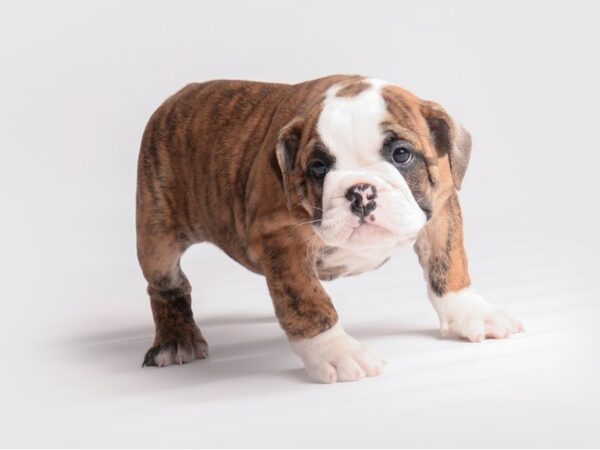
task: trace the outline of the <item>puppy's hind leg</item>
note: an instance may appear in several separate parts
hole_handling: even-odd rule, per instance
[[[191,305],[191,286],[180,267],[180,258],[184,250],[175,238],[164,235],[146,240],[142,239],[138,244],[138,254],[141,266],[148,284],[148,289],[156,330],[153,346],[147,351],[143,361],[143,366],[155,366],[162,367],[175,363],[182,364],[198,358],[202,359],[208,357],[208,346],[194,320]]]

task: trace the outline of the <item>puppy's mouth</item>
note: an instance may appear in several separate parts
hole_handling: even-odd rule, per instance
[[[416,238],[416,232],[414,235],[402,233],[396,230],[392,230],[374,220],[367,218],[359,220],[352,230],[348,237],[347,242],[355,244],[360,244],[372,246],[383,246],[400,241],[409,240]]]
[[[377,223],[376,218],[358,218],[350,223],[343,227],[345,231],[337,235],[336,242],[330,242],[329,245],[336,246],[346,246],[372,248],[391,246],[416,239],[417,233],[407,233],[403,230],[394,230],[387,227],[381,223]]]
[[[348,237],[347,241],[351,242],[354,241],[369,243],[375,246],[379,244],[384,245],[389,242],[389,240],[398,238],[397,234],[380,225],[366,222],[362,222],[355,226]]]

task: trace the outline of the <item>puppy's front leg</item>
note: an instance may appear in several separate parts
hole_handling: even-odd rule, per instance
[[[384,361],[380,356],[348,335],[343,329],[331,300],[318,279],[310,252],[300,239],[294,241],[287,232],[285,236],[273,235],[266,239],[264,243],[265,254],[263,264],[268,286],[274,303],[276,315],[289,340],[293,350],[302,358],[308,374],[312,380],[323,383],[333,383],[337,381],[354,381],[366,376],[376,376],[382,373]]]
[[[523,326],[520,321],[504,310],[488,302],[475,291],[471,285],[468,269],[466,253],[464,249],[461,211],[456,193],[452,193],[435,212],[420,234],[415,247],[427,281],[429,297],[439,317],[442,336],[451,335],[467,339],[473,342],[479,342],[486,338],[508,338],[513,333],[523,331]]]

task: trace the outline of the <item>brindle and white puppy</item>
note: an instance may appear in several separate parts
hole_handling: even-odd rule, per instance
[[[320,382],[347,381],[380,374],[385,360],[344,332],[331,301],[319,281],[377,269],[399,249],[413,243],[428,282],[428,295],[439,317],[442,333],[479,341],[485,338],[505,338],[523,329],[520,321],[483,299],[471,288],[463,242],[461,214],[457,195],[470,158],[470,135],[437,104],[419,99],[396,85],[357,76],[332,76],[296,85],[235,81],[216,81],[189,85],[167,100],[152,116],[144,134],[139,158],[137,202],[137,253],[148,287],[156,329],[155,342],[145,356],[144,365],[166,366],[208,356],[207,344],[193,319],[189,283],[179,264],[183,252],[195,242],[212,242],[245,267],[266,277],[277,317],[295,352],[301,357],[311,378]]]

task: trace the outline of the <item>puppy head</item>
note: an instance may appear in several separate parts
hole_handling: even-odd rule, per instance
[[[300,205],[311,215],[315,231],[326,245],[338,247],[384,247],[413,241],[434,210],[436,194],[445,189],[459,189],[468,164],[471,146],[469,134],[437,104],[421,100],[401,88],[376,80],[353,80],[330,87],[321,102],[301,116],[297,117],[281,130],[276,151],[277,160],[283,176],[283,186],[289,208]]]

